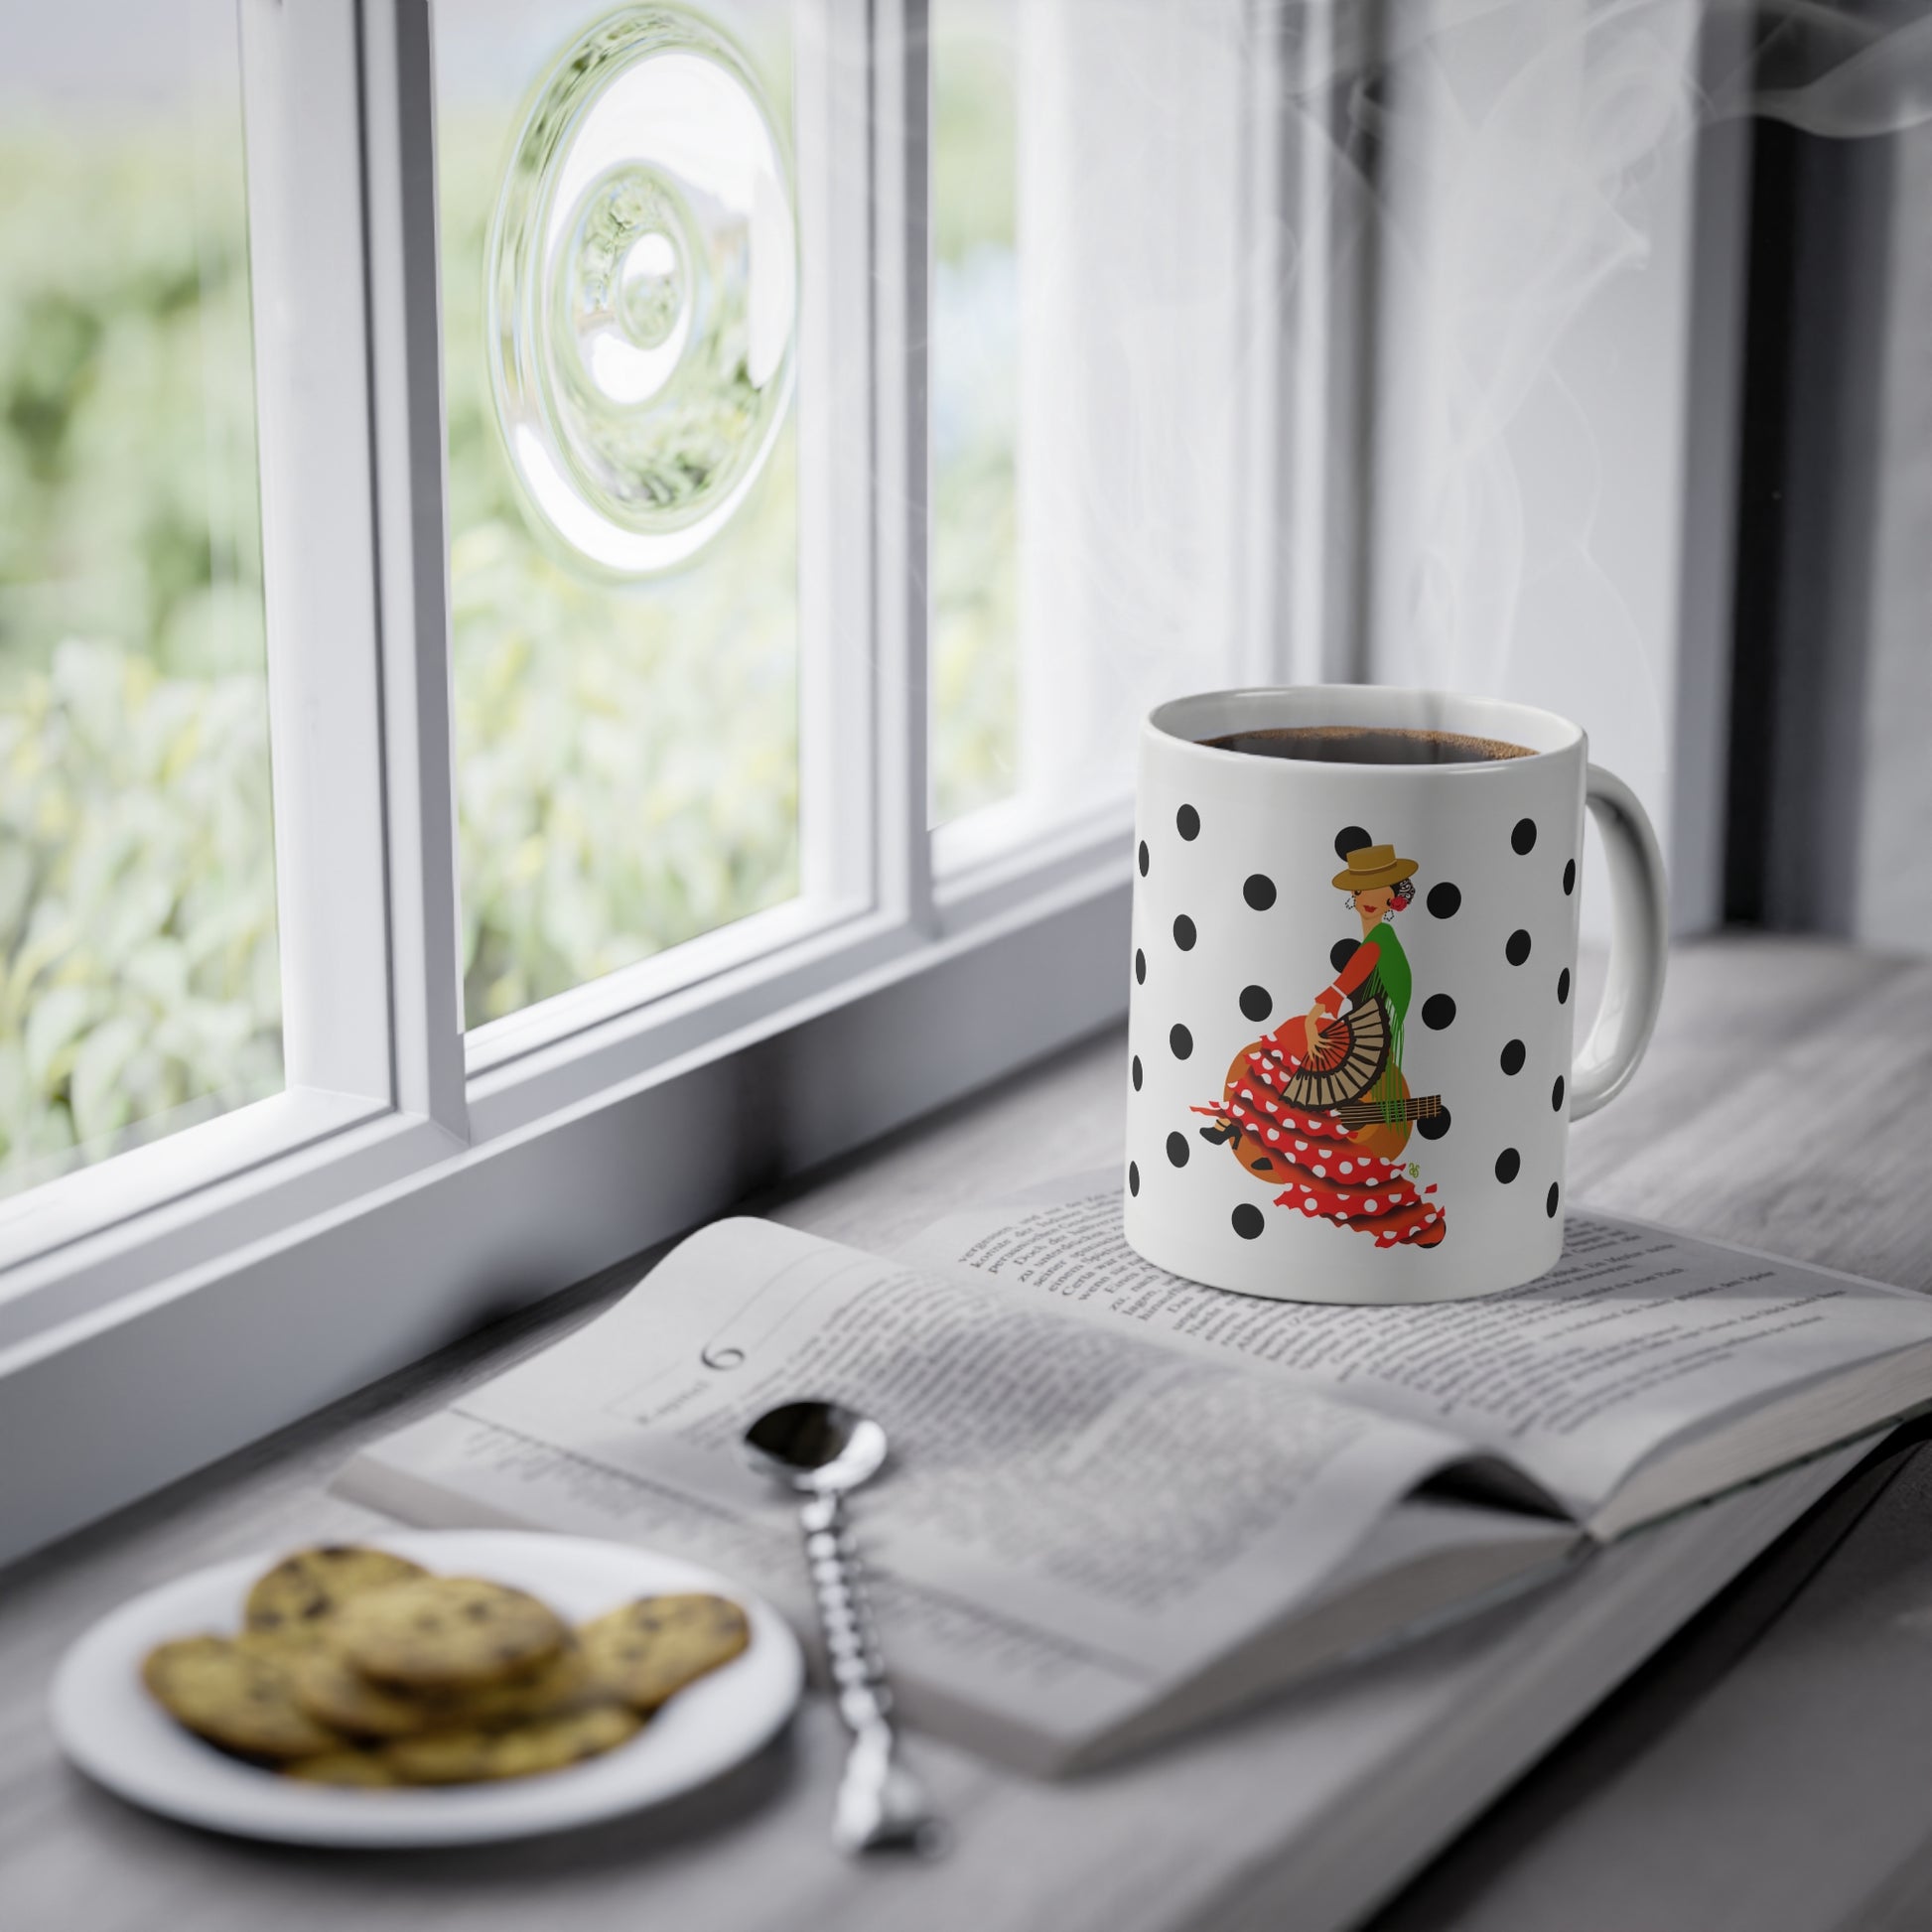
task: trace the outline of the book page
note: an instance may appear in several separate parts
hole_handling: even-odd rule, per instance
[[[1118,1175],[1110,1172],[1071,1176],[942,1220],[911,1244],[912,1259],[973,1269],[1026,1296],[1115,1332],[1138,1333],[1200,1358],[1249,1361],[1304,1388],[1324,1390],[1398,1418],[1443,1429],[1506,1456],[1587,1520],[1641,1461],[1728,1414],[1850,1367],[1932,1339],[1932,1300],[1640,1224],[1572,1213],[1562,1262],[1539,1282],[1479,1300],[1371,1308],[1281,1302],[1208,1289],[1167,1274],[1129,1248],[1122,1231]]]
[[[739,1441],[749,1421],[770,1405],[813,1395],[851,1402],[883,1424],[893,1446],[888,1470],[854,1502],[857,1533],[893,1632],[894,1671],[1067,1737],[1110,1721],[1314,1591],[1401,1497],[1465,1450],[1452,1439],[1160,1347],[1146,1337],[1069,1322],[1051,1308],[1018,1309],[991,1286],[953,1272],[928,1275],[768,1223],[737,1219],[691,1236],[609,1314],[372,1453],[383,1469],[372,1483],[351,1471],[346,1489],[417,1520],[453,1520],[447,1507],[413,1510],[411,1495],[467,1499],[467,1518],[628,1537],[744,1575],[806,1626],[811,1614],[790,1503],[745,1462]]]

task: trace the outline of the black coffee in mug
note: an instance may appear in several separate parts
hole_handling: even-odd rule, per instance
[[[1494,761],[1531,756],[1531,749],[1505,741],[1430,729],[1322,725],[1316,726],[1254,729],[1198,741],[1210,748],[1268,758],[1308,761],[1372,765],[1446,765]]]

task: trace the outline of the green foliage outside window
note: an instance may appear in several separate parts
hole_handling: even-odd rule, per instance
[[[0,1186],[18,1186],[122,1144],[131,1128],[151,1132],[281,1087],[280,1018],[247,302],[238,165],[224,176],[191,142],[90,124],[14,130],[0,140]]]

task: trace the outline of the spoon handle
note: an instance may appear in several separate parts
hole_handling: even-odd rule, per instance
[[[943,1846],[944,1831],[921,1784],[898,1759],[888,1684],[859,1560],[849,1534],[841,1496],[837,1492],[810,1497],[801,1507],[800,1518],[839,1713],[852,1740],[838,1793],[833,1832],[834,1844],[847,1855],[892,1848],[933,1853]]]

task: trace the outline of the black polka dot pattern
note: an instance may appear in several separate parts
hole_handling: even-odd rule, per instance
[[[1546,1216],[1554,1218],[1558,1209],[1560,1197],[1560,1192],[1558,1183],[1553,1182],[1550,1187],[1546,1196]]]
[[[1171,835],[1158,823],[1150,829],[1149,839],[1136,839],[1136,862],[1141,880],[1151,875],[1153,843],[1164,845],[1164,865],[1179,870],[1163,873],[1163,895],[1178,886],[1177,896],[1195,900],[1188,911],[1175,914],[1170,909],[1170,933],[1176,950],[1190,955],[1199,950],[1202,933],[1198,921],[1204,917],[1215,948],[1226,946],[1233,952],[1234,975],[1222,981],[1218,1001],[1227,1002],[1231,991],[1242,1023],[1260,1033],[1278,1019],[1281,998],[1292,996],[1295,990],[1277,978],[1277,962],[1272,961],[1266,948],[1275,929],[1271,923],[1239,928],[1224,935],[1216,920],[1230,917],[1228,903],[1206,893],[1210,882],[1188,870],[1201,862],[1188,849],[1200,841],[1204,817],[1196,804],[1175,802],[1168,807],[1173,814],[1172,822],[1178,845],[1165,843]],[[1478,948],[1477,957],[1494,959],[1499,940],[1505,958],[1512,967],[1528,964],[1533,951],[1540,951],[1547,972],[1551,951],[1561,958],[1569,948],[1561,942],[1568,933],[1543,932],[1540,947],[1536,942],[1538,928],[1526,924],[1510,929],[1507,911],[1498,919],[1498,904],[1478,891],[1475,900],[1466,905],[1464,890],[1452,879],[1438,878],[1431,883],[1427,871],[1415,884],[1426,891],[1424,902],[1432,922],[1456,920],[1466,911],[1477,927],[1467,935]],[[1173,1002],[1168,1009],[1168,1045],[1174,1061],[1191,1063],[1197,1042],[1216,1066],[1234,1041],[1223,1039],[1224,1033],[1232,1034],[1234,1016],[1210,1000],[1197,1012],[1181,988],[1182,997],[1175,998],[1175,979],[1197,970],[1169,958],[1158,991],[1161,1003]],[[1484,1017],[1490,1009],[1459,1011],[1458,998],[1447,991],[1425,992],[1427,978],[1418,990],[1413,1019],[1435,1035],[1459,1025],[1465,1034],[1472,1025],[1489,1040],[1472,1039],[1468,1043],[1478,1052],[1498,1052],[1502,1075],[1509,1079],[1526,1071],[1531,1057],[1526,1039],[1513,1037],[1497,1042]],[[1473,1135],[1475,1144],[1465,1150],[1478,1164],[1488,1153],[1498,1186],[1510,1186],[1526,1174],[1525,1155],[1519,1147],[1498,1147],[1486,1118],[1479,1122],[1472,1115],[1461,1131],[1464,1142]],[[1186,1119],[1159,1121],[1152,1142],[1142,1137],[1140,1151],[1147,1154],[1157,1174],[1156,1195],[1161,1198],[1158,1176],[1163,1153],[1170,1169],[1184,1172],[1192,1167],[1193,1137]],[[1259,871],[1238,877],[1244,907],[1257,912],[1268,913],[1280,905],[1280,890],[1275,876]],[[1260,1241],[1267,1232],[1269,1211],[1259,1200],[1247,1199],[1226,1206],[1235,1236],[1242,1241]],[[1563,861],[1545,844],[1542,859],[1521,876],[1533,885],[1560,869],[1565,896],[1574,895],[1580,860],[1574,858]],[[1452,1122],[1449,1109],[1436,1102],[1439,1110],[1414,1122],[1419,1154],[1424,1146],[1443,1143],[1450,1134]],[[1336,935],[1330,925],[1327,959],[1335,975],[1344,973],[1364,942],[1354,937]],[[1350,854],[1372,844],[1375,836],[1368,828],[1353,824],[1341,827],[1334,835],[1334,850],[1344,866]],[[1522,818],[1509,831],[1510,845],[1517,856],[1532,856],[1539,849],[1539,827],[1534,819]],[[1142,1052],[1130,1054],[1131,1090],[1136,1097],[1145,1091],[1147,1069]],[[1143,989],[1148,986],[1149,951],[1138,945],[1134,950],[1135,984]],[[1567,1081],[1559,1076],[1550,1087],[1553,1112],[1563,1118],[1567,1102]],[[1540,1141],[1529,1152],[1527,1190],[1535,1198],[1535,1169],[1545,1163]],[[1127,1164],[1129,1194],[1138,1200],[1141,1176],[1138,1159]],[[1269,985],[1255,979],[1243,984],[1238,970],[1244,963],[1251,974],[1259,968],[1269,974]],[[1204,1169],[1203,1181],[1208,1184],[1225,1172],[1219,1162],[1207,1162]],[[1139,1035],[1158,1060],[1159,1021],[1153,1032]],[[1571,973],[1567,968],[1558,978],[1559,1001],[1567,1003]],[[1542,1067],[1541,1082],[1551,1081],[1547,1056],[1540,1046],[1537,1056]],[[1546,1206],[1553,1219],[1558,1213],[1558,1191],[1552,1186]],[[1164,948],[1157,926],[1148,944],[1158,957]],[[1245,1132],[1237,1149],[1245,1170],[1249,1149]],[[1170,1184],[1175,1189],[1199,1184],[1182,1172],[1182,1178]],[[1542,915],[1527,899],[1515,916]],[[1421,1154],[1424,1171],[1444,1157]],[[1426,1078],[1425,1083],[1432,1091],[1443,1082]],[[1254,948],[1249,959],[1243,962],[1239,953]],[[1491,838],[1503,829],[1492,821]],[[1502,1017],[1506,1026],[1509,1017],[1506,1000]],[[1248,934],[1245,944],[1234,935],[1238,932]],[[1515,1123],[1519,1132],[1537,1132]],[[1213,802],[1210,798],[1207,816],[1213,817]],[[1208,1030],[1203,1035],[1195,1030],[1204,1025]],[[1545,1166],[1543,1177],[1547,1185],[1549,1169]],[[1175,1018],[1176,1006],[1186,1019]],[[1536,896],[1549,890],[1545,883]],[[1216,820],[1216,839],[1222,835]],[[1141,1119],[1135,1100],[1135,1119]],[[1399,839],[1403,829],[1397,826],[1395,833]],[[1386,827],[1380,836],[1392,836]],[[1453,965],[1453,959],[1439,964]]]
[[[1577,878],[1577,865],[1575,860],[1571,859],[1566,865],[1563,877],[1563,890],[1566,897],[1573,896]]]
[[[1566,967],[1560,973],[1558,983],[1558,990],[1557,994],[1560,1005],[1567,1004],[1571,987],[1571,977],[1570,970]]]

